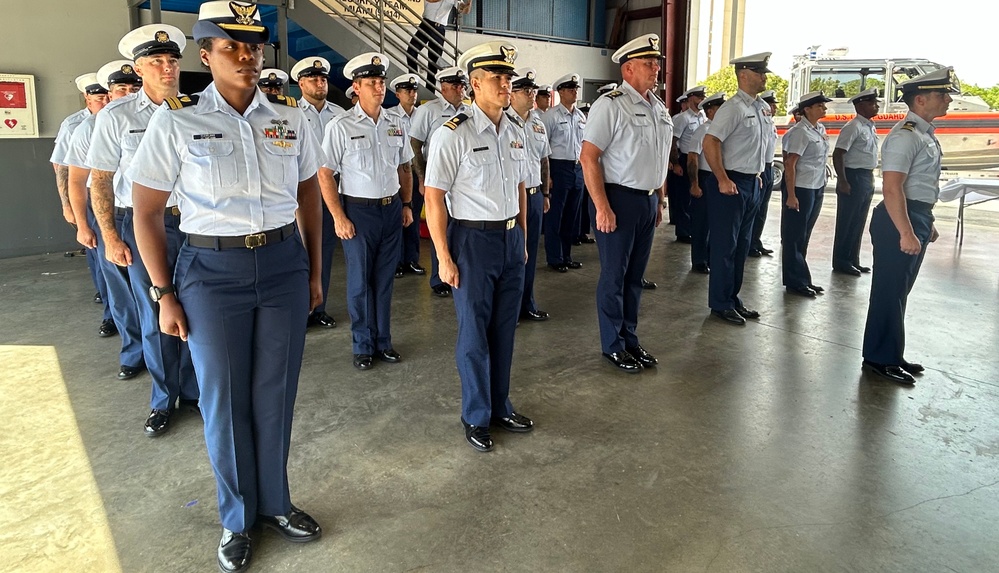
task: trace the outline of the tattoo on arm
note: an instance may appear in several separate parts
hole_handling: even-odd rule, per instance
[[[425,180],[426,163],[426,159],[423,154],[423,148],[424,142],[411,137],[411,145],[414,151],[414,157],[412,163],[415,171],[420,180]]]
[[[117,237],[117,230],[115,225],[114,208],[113,177],[115,172],[104,171],[93,169],[91,175],[90,201],[96,218],[103,235],[110,234]]]
[[[63,205],[69,204],[68,183],[68,166],[64,165],[57,165],[55,169],[57,188]]]

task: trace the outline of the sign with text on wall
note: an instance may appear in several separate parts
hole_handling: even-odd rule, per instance
[[[417,24],[423,12],[423,3],[419,0],[387,0],[382,7],[383,13],[387,20],[408,22],[413,21]],[[354,17],[364,20],[378,20],[378,0],[347,0],[342,3],[333,3],[332,7],[335,12],[344,17]]]
[[[0,138],[38,138],[38,129],[34,75],[0,73]]]

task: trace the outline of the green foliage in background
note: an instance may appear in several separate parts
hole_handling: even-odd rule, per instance
[[[697,83],[707,87],[706,93],[710,95],[720,91],[725,92],[727,97],[734,95],[738,88],[734,67],[727,66]],[[788,80],[774,74],[768,74],[767,88],[775,91],[778,104],[777,109],[777,115],[786,115],[786,110],[785,102],[788,85]]]

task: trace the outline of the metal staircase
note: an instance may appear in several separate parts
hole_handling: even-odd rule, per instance
[[[330,84],[343,91],[351,84],[342,74],[345,63],[353,56],[368,51],[377,51],[387,54],[393,63],[387,74],[390,78],[407,72],[418,73],[426,81],[429,71],[429,48],[423,49],[417,58],[416,69],[409,69],[407,62],[407,46],[421,20],[421,15],[414,11],[406,0],[259,0],[261,19],[272,31],[272,39],[280,55],[275,65],[282,65],[289,70],[291,66],[285,57],[296,60],[311,56],[321,56],[331,62]],[[149,9],[157,18],[160,10],[196,14],[203,0],[147,0],[141,3],[129,0],[130,8]],[[452,66],[461,53],[455,41],[445,38],[441,47],[445,58]],[[435,97],[436,87],[428,85],[420,91],[420,98]],[[385,105],[394,105],[394,96],[390,91]]]

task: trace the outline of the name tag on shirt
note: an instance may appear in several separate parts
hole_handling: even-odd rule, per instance
[[[195,134],[193,137],[194,140],[215,139],[219,139],[223,138],[223,133],[210,133],[208,134]]]
[[[485,151],[489,149],[488,145],[484,147],[481,147],[473,148],[472,151],[475,152]]]

